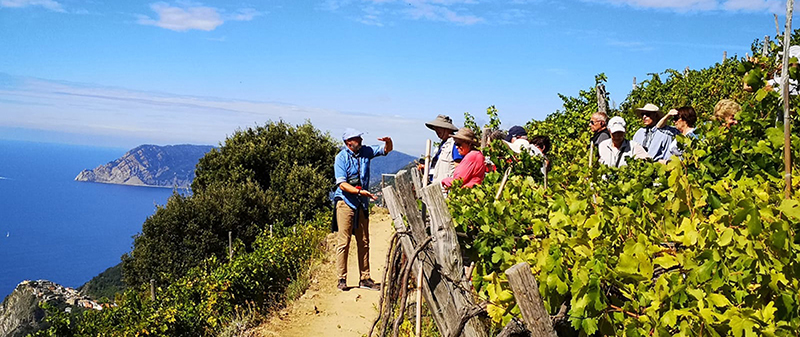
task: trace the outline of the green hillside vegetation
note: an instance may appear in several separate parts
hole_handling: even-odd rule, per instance
[[[122,292],[127,288],[126,284],[122,281],[122,265],[118,264],[105,270],[78,289],[82,293],[91,298],[106,302],[113,300],[116,294]]]
[[[780,96],[765,84],[779,67],[778,45],[772,44],[769,55],[750,60],[732,58],[708,68],[686,72],[666,70],[641,83],[611,115],[622,115],[628,122],[628,138],[641,125],[633,110],[651,102],[666,110],[691,104],[698,112],[698,140],[677,136],[685,151],[682,160],[674,158],[666,165],[640,160],[618,169],[595,164],[592,170],[588,166],[589,118],[598,109],[594,87],[574,97],[563,97],[564,109],[526,125],[529,135],[549,135],[555,144],[550,156],[553,164],[545,190],[534,158],[525,158],[515,165],[506,147],[496,142],[487,150],[499,171],[488,174],[483,184],[473,189],[453,189],[448,201],[459,231],[467,233],[461,242],[476,264],[472,278],[480,297],[491,302],[487,310],[497,330],[520,314],[504,271],[523,260],[531,265],[549,314],[563,313],[558,329],[582,335],[653,336],[795,336],[800,327],[800,243],[796,234],[800,220],[800,164],[800,138],[795,125],[791,136],[793,161],[793,195],[784,200],[783,114]],[[735,116],[740,123],[729,129],[712,120],[713,107],[720,99],[733,99],[742,105],[742,111]],[[498,201],[493,200],[506,165],[516,166]],[[743,91],[743,79],[750,76],[751,91]],[[489,110],[490,123],[499,124],[499,118]],[[761,45],[753,43],[753,55],[760,54]],[[800,99],[794,96],[790,104],[797,107]],[[595,79],[599,85],[606,80],[602,74]],[[793,113],[793,122],[796,126],[800,119]]]
[[[189,196],[175,194],[143,224],[142,232],[135,237],[133,252],[123,257],[123,271],[126,284],[135,285],[147,283],[154,278],[158,284],[165,284],[175,280],[209,257],[227,257],[228,232],[243,243],[245,251],[250,251],[257,236],[271,225],[276,235],[284,235],[297,222],[312,218],[316,212],[329,208],[328,194],[333,184],[333,160],[337,150],[336,143],[328,136],[322,134],[309,123],[295,127],[283,122],[274,122],[265,126],[239,131],[226,140],[220,148],[211,150],[197,164],[196,177],[192,185],[193,194]]]
[[[333,184],[333,161],[337,148],[336,143],[309,123],[293,126],[281,121],[237,132],[199,161],[192,196],[175,194],[145,222],[141,233],[135,237],[133,251],[123,257],[122,270],[128,290],[115,296],[115,306],[99,311],[91,310],[75,314],[51,309],[46,319],[50,327],[35,334],[41,336],[213,336],[224,333],[235,334],[236,324],[230,324],[236,318],[261,316],[284,303],[287,288],[308,270],[311,260],[323,251],[320,246],[330,222],[328,194]],[[228,231],[234,235],[234,259],[228,260]],[[150,279],[156,280],[156,300],[150,298]]]

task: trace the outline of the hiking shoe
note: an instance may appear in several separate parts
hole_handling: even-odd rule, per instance
[[[339,279],[337,287],[339,290],[343,290],[343,291],[347,289],[346,279]]]
[[[361,280],[359,283],[359,287],[363,289],[376,290],[380,290],[380,285],[376,284],[371,278],[369,279]]]

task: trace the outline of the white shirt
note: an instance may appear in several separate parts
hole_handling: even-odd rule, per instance
[[[639,159],[649,158],[649,156],[646,150],[637,142],[625,140],[619,149],[614,146],[612,139],[607,139],[598,145],[599,158],[600,163],[610,166],[615,167],[627,166],[626,158],[633,157]]]

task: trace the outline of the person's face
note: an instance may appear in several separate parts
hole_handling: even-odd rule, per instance
[[[592,116],[589,122],[590,129],[592,132],[596,132],[602,130],[605,126],[605,122],[599,119],[594,116]]]
[[[452,132],[451,130],[444,128],[438,127],[434,127],[434,129],[438,137],[442,140],[446,140]]]
[[[360,148],[361,148],[363,139],[360,137],[355,137],[348,139],[344,142],[348,148],[355,153],[357,153]]]
[[[642,121],[645,126],[648,127],[654,124],[655,122],[654,118],[656,116],[654,112],[643,112],[642,115]]]
[[[738,122],[734,117],[734,115],[728,115],[725,120],[724,125],[727,128],[729,128],[733,126],[734,125],[738,124]]]
[[[455,144],[457,148],[460,155],[464,156],[470,152],[471,148],[471,143],[460,140],[457,140]]]
[[[674,123],[676,128],[681,131],[685,130],[688,126],[684,120],[680,118],[677,118]]]
[[[613,143],[618,146],[618,145],[622,143],[624,139],[625,133],[624,131],[619,131],[611,134],[611,138]]]

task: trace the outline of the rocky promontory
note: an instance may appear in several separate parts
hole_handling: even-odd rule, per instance
[[[187,188],[191,185],[195,175],[195,166],[201,157],[211,150],[213,146],[201,145],[172,145],[168,146],[146,145],[141,145],[127,152],[120,158],[91,170],[84,170],[74,179],[78,181],[129,185]]]
[[[47,313],[39,306],[41,302],[46,302],[61,310],[72,311],[73,308],[83,310],[87,309],[102,310],[102,306],[89,298],[80,294],[77,290],[70,288],[45,280],[36,281],[22,281],[11,294],[7,296],[0,306],[0,336],[7,337],[21,337],[47,327],[43,320]]]

